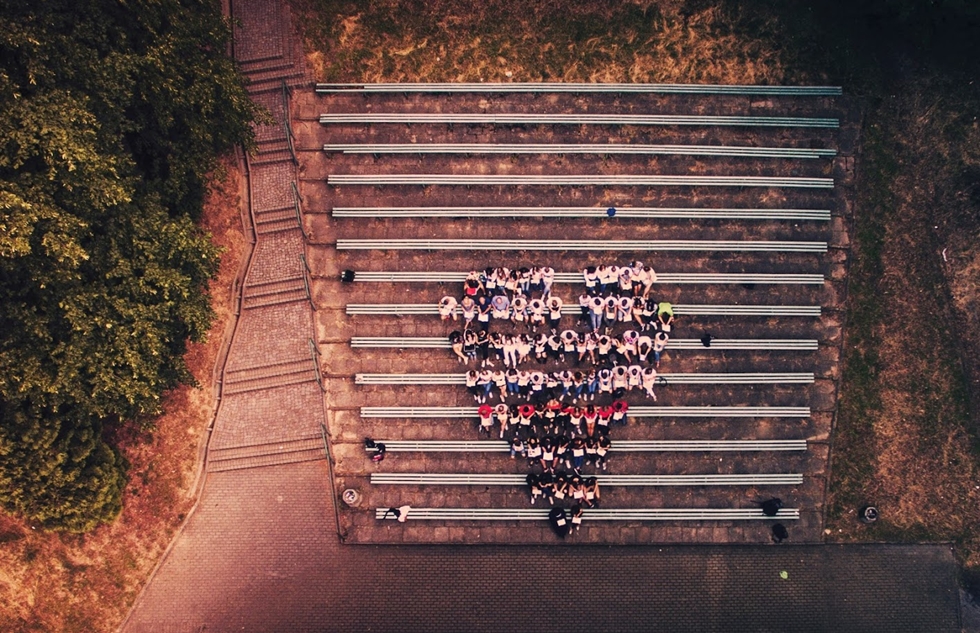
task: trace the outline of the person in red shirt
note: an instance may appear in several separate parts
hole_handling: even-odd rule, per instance
[[[590,437],[594,435],[597,418],[599,413],[594,405],[588,405],[585,410],[583,416],[585,423],[585,432],[586,436]]]
[[[493,423],[493,416],[494,408],[488,404],[481,404],[477,411],[480,418],[480,432],[485,433],[489,436]]]
[[[624,426],[627,424],[627,412],[629,407],[628,403],[622,400],[617,400],[612,403],[612,422]]]

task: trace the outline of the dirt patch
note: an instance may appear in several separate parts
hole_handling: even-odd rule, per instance
[[[115,630],[193,503],[199,448],[213,413],[214,395],[212,375],[225,333],[233,324],[235,302],[230,291],[247,249],[239,214],[244,179],[233,158],[222,164],[223,179],[215,185],[205,207],[200,225],[224,251],[218,276],[209,284],[216,318],[207,342],[190,344],[185,359],[199,386],[177,388],[165,396],[164,414],[138,429],[135,423],[113,440],[129,464],[129,482],[123,498],[123,511],[118,520],[84,535],[43,533],[14,518],[0,514],[0,630],[7,632],[89,632]]]

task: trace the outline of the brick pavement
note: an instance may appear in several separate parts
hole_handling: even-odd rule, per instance
[[[536,631],[557,627],[569,631],[855,631],[872,632],[959,631],[954,562],[949,548],[941,545],[570,547],[566,546],[351,546],[338,543],[324,489],[327,472],[324,461],[210,475],[201,503],[128,622],[126,633],[370,631]]]
[[[337,533],[327,462],[323,459],[208,473],[201,498],[124,624],[125,632],[258,631],[498,631],[543,629],[633,631],[955,631],[960,627],[952,552],[944,545],[764,546],[662,547],[526,546],[356,546],[342,543]],[[225,395],[215,421],[209,453],[261,454],[311,437],[323,421],[342,430],[340,439],[355,443],[363,429],[334,424],[342,409],[324,414],[318,385],[311,381]],[[257,79],[252,95],[280,116],[275,73],[292,80],[301,75],[288,15],[276,0],[241,0],[232,9],[244,26],[236,35],[236,52]],[[306,302],[292,302],[243,310],[225,368],[240,375],[253,371],[275,380],[270,364],[303,358],[314,324]],[[303,243],[298,229],[259,236],[245,287],[293,278]],[[296,170],[284,157],[252,164],[251,209],[256,216],[290,204],[288,186]],[[406,524],[381,525],[393,541],[422,541],[432,529],[441,541],[478,543],[479,528]],[[351,334],[345,319],[324,309],[316,325],[318,340],[339,340]],[[673,527],[674,540],[712,540],[711,527]],[[267,147],[278,147],[277,125],[258,130]],[[340,390],[327,395],[336,410],[352,399],[350,392]],[[669,422],[649,428],[655,437],[676,435]],[[649,526],[635,530],[636,542],[648,542],[657,535]],[[329,255],[313,252],[327,271],[331,265]],[[319,298],[329,298],[329,289],[319,288]],[[744,539],[759,542],[764,535],[752,534]]]

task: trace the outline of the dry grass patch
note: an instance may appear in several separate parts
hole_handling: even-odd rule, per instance
[[[182,387],[167,394],[163,415],[140,426],[131,424],[111,439],[129,463],[129,484],[123,498],[123,510],[118,520],[81,536],[37,531],[13,517],[0,515],[0,630],[6,633],[115,631],[193,503],[198,451],[211,417],[214,400],[212,374],[223,336],[233,317],[234,303],[229,292],[247,248],[239,218],[241,176],[232,160],[225,163],[227,178],[216,186],[205,207],[201,225],[224,250],[219,275],[209,285],[217,318],[207,342],[189,345],[186,361],[200,388]]]
[[[958,181],[971,156],[964,154],[963,111],[930,81],[913,80],[868,115],[876,122],[870,130],[857,226],[858,244],[855,250],[842,404],[835,445],[829,524],[835,539],[945,539],[957,541],[968,568],[980,566],[980,471],[975,420],[970,413],[969,361],[980,346],[975,314],[969,314],[969,306],[976,304],[978,285],[969,265],[980,258],[968,204],[957,212],[954,208],[964,192]],[[879,523],[869,529],[855,522],[855,512],[862,503],[875,503],[883,515]],[[950,251],[967,266],[950,265]]]
[[[706,5],[695,9],[678,2],[643,3],[550,1],[516,3],[494,0],[482,2],[389,0],[367,3],[340,2],[333,0],[294,0],[304,26],[310,63],[321,81],[411,81],[441,82],[517,81],[608,82],[694,82],[774,84],[788,80],[781,49],[769,45],[766,37],[746,38],[733,27],[743,19],[738,8]],[[763,33],[775,30],[776,24],[762,21],[753,26]]]

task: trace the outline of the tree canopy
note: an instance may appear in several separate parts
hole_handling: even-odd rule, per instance
[[[225,55],[230,32],[217,3],[204,0],[146,0],[122,3],[111,0],[5,0],[0,11],[0,160],[0,504],[48,528],[82,531],[117,515],[125,474],[120,458],[102,439],[103,428],[159,412],[161,393],[191,378],[182,360],[187,340],[203,340],[213,318],[206,284],[216,271],[219,253],[196,223],[217,157],[237,143],[251,143],[250,123],[255,112],[233,62]]]

